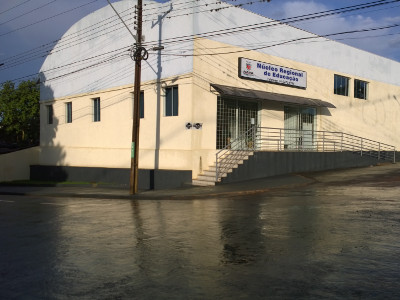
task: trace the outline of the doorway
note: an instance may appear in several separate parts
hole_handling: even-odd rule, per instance
[[[285,149],[302,150],[315,150],[314,142],[316,127],[316,108],[309,107],[289,106],[284,106],[284,126],[285,132],[284,141]]]
[[[217,138],[216,145],[217,149],[223,149],[228,146],[234,141],[237,141],[237,143],[232,144],[233,148],[244,145],[252,149],[255,136],[245,135],[250,129],[258,124],[258,102],[247,101],[229,98],[218,97],[217,104]]]

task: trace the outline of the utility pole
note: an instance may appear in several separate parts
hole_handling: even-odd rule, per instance
[[[130,194],[132,195],[137,193],[138,189],[138,172],[139,150],[139,140],[140,118],[140,96],[141,74],[141,60],[147,60],[148,56],[148,52],[142,45],[142,4],[142,0],[138,0],[138,4],[135,7],[136,19],[135,23],[136,25],[135,29],[137,30],[136,36],[133,34],[127,25],[109,0],[106,0],[109,4],[126,28],[136,41],[136,42],[131,49],[131,57],[135,62],[134,98],[133,126],[132,129],[131,158],[130,181]],[[159,46],[151,48],[154,51],[159,51],[165,48],[159,42]],[[171,8],[164,16],[172,10],[172,4]]]
[[[137,14],[137,18],[136,27],[137,31],[136,38],[136,42],[134,48],[132,48],[132,55],[135,62],[135,69],[134,92],[134,106],[133,123],[132,134],[131,157],[130,184],[130,194],[132,195],[137,193],[138,189],[138,172],[139,150],[139,140],[140,118],[140,95],[141,73],[141,60],[147,60],[148,56],[148,52],[142,45],[142,0],[138,0],[136,8]]]

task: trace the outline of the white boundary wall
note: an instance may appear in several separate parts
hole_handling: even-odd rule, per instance
[[[30,165],[38,164],[39,162],[40,147],[34,147],[32,148],[26,149],[18,151],[0,155],[0,182],[5,182],[17,180],[28,180],[30,176]]]

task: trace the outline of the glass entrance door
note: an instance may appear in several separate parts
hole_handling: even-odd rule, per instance
[[[285,149],[308,150],[314,150],[314,132],[316,129],[316,109],[308,107],[300,107],[284,106],[284,124],[285,134],[284,139]]]
[[[254,102],[218,97],[217,120],[217,139],[216,143],[217,149],[223,149],[234,141],[236,142],[232,144],[232,149],[239,148],[253,148],[254,138],[255,137],[246,135],[246,134],[253,126],[257,126],[258,104]]]

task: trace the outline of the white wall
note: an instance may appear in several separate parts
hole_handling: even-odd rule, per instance
[[[40,70],[41,84],[41,101],[91,92],[134,83],[134,62],[129,55],[131,46],[135,43],[134,39],[116,15],[110,6],[106,6],[83,18],[71,27],[63,36],[46,59]],[[169,4],[162,4],[151,1],[144,1],[150,8],[144,11],[143,33],[145,38],[144,45],[149,51],[149,59],[142,62],[142,81],[154,80],[158,77],[171,77],[192,71],[192,58],[176,56],[158,56],[158,51],[151,51],[152,47],[157,46],[160,38],[166,44],[163,53],[184,54],[192,49],[192,41],[186,41],[174,42],[174,36],[192,36],[191,16],[168,19],[164,18],[160,23],[157,15],[163,15],[169,8]],[[134,32],[134,1],[124,0],[112,4],[126,22],[132,32]],[[166,15],[170,16],[179,14],[179,10]],[[159,58],[163,68],[158,68]],[[177,7],[182,8],[182,3]]]
[[[247,25],[271,22],[271,20],[243,9],[234,7],[212,12],[210,10],[227,4],[217,4],[211,0],[206,0],[209,6],[198,7],[196,0],[192,3],[175,0],[162,4],[151,1],[145,1],[143,32],[145,38],[144,45],[149,51],[149,59],[143,62],[142,81],[155,80],[157,76],[166,77],[181,75],[192,72],[193,35],[202,36],[225,43],[241,47],[247,50],[257,48],[259,52],[365,78],[369,80],[376,80],[391,84],[400,85],[400,63],[336,42],[321,38],[314,39],[310,42],[305,41],[270,47],[282,41],[317,36],[302,30],[283,24],[271,27],[263,27],[257,30],[246,30],[227,35],[218,35],[225,30],[237,30]],[[41,100],[45,100],[102,90],[134,83],[134,64],[128,54],[134,40],[110,6],[105,7],[85,17],[72,26],[58,43],[45,61],[41,69]],[[113,4],[133,32],[134,26],[132,16],[134,1],[124,0]],[[160,39],[164,49],[161,56],[149,49],[158,45]],[[218,49],[220,53],[231,51],[230,47]],[[188,10],[192,9],[194,13],[185,15]],[[159,16],[164,16],[160,22]],[[57,68],[61,66],[69,67]]]
[[[270,20],[239,8],[233,8],[211,13],[196,13],[200,8],[193,7],[194,14],[182,16],[181,8],[196,5],[177,0],[162,4],[146,1],[153,8],[144,21],[145,46],[149,49],[157,45],[160,34],[164,48],[161,55],[155,52],[150,53],[148,60],[142,62],[142,89],[145,93],[145,117],[141,122],[139,168],[151,168],[193,170],[193,175],[206,168],[215,160],[216,128],[216,94],[210,93],[210,83],[224,84],[239,87],[319,99],[334,103],[338,109],[329,110],[330,114],[319,118],[318,125],[321,130],[342,131],[400,146],[400,134],[396,133],[396,119],[400,112],[398,103],[400,80],[400,64],[339,43],[324,40],[320,42],[293,44],[251,51],[256,45],[267,46],[282,40],[293,39],[313,35],[304,31],[285,25],[254,31],[246,31],[231,35],[207,35],[207,39],[192,39],[194,34],[201,35],[208,32],[220,33],[224,29],[231,29]],[[83,43],[71,40],[66,44],[61,40],[47,58],[42,68],[43,81],[41,87],[41,165],[51,165],[129,167],[132,124],[132,100],[134,64],[127,51],[134,41],[110,7],[106,6],[77,22],[64,36],[67,40],[78,35]],[[240,56],[296,69],[307,71],[308,79],[306,90],[244,80],[238,77],[237,63]],[[354,78],[369,81],[371,94],[368,101],[333,95],[333,77],[335,73]],[[283,104],[262,103],[261,126],[283,127]],[[164,86],[179,85],[179,117],[163,117]],[[102,105],[101,123],[92,122],[91,98],[100,97]],[[131,16],[123,13],[134,5],[133,1],[125,0],[113,4],[133,29]],[[45,104],[53,104],[56,116],[54,125],[46,124]],[[65,102],[73,101],[73,123],[65,124]],[[203,122],[202,130],[185,130],[185,122]],[[107,31],[99,25],[102,20],[110,20]],[[157,98],[157,78],[163,87]],[[208,10],[219,5],[209,0]],[[161,29],[158,15],[164,15]],[[69,70],[57,67],[69,64]],[[167,13],[172,2],[173,10]],[[119,59],[117,53],[124,53]],[[85,28],[92,29],[85,33]]]
[[[39,164],[40,147],[34,147],[32,148],[26,149],[10,153],[0,155],[0,182],[5,182],[17,180],[29,180],[30,172],[30,165]]]

